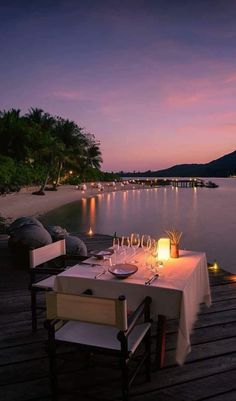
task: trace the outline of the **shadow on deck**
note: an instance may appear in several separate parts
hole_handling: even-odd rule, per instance
[[[236,401],[236,276],[221,270],[209,269],[213,303],[211,308],[202,307],[191,338],[192,351],[183,367],[177,366],[174,360],[177,322],[170,319],[167,324],[167,349],[164,369],[152,373],[152,383],[144,383],[142,374],[131,390],[131,400],[138,401],[204,401]],[[50,401],[48,374],[48,362],[45,350],[45,333],[42,319],[37,334],[31,335],[31,328],[30,298],[28,288],[28,273],[19,267],[14,267],[7,249],[5,241],[0,241],[0,248],[1,295],[0,302],[1,317],[0,348],[0,399],[6,401],[24,401],[35,400]],[[102,356],[92,355],[88,358],[82,354],[77,359],[73,349],[68,353],[63,352],[59,361],[60,371],[61,401],[107,401],[120,400],[119,374],[112,358],[109,362],[109,366],[104,368]],[[111,245],[111,237],[104,235],[96,235],[91,238],[82,237],[86,242],[89,249],[104,249]],[[69,395],[72,389],[73,395]]]

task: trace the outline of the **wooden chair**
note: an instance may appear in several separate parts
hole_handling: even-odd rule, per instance
[[[87,258],[76,255],[66,255],[66,249],[65,240],[63,239],[44,246],[36,249],[30,250],[29,256],[30,278],[31,302],[32,326],[32,331],[35,332],[37,328],[37,310],[42,309],[46,309],[37,306],[37,294],[41,291],[49,291],[53,289],[55,278],[57,276],[55,275],[65,270],[70,265],[72,260],[74,264]]]
[[[94,352],[100,350],[105,350],[119,357],[122,375],[122,400],[127,401],[131,384],[143,364],[145,364],[146,379],[150,381],[151,375],[151,330],[150,311],[151,297],[146,297],[143,301],[131,315],[127,318],[127,304],[125,296],[121,296],[117,299],[94,297],[96,296],[70,294],[50,292],[46,294],[47,314],[47,318],[45,325],[48,331],[48,344],[47,349],[49,357],[50,373],[50,381],[53,401],[58,400],[56,359],[57,353],[57,346],[61,343],[74,343],[80,348]],[[141,359],[131,375],[129,369],[129,364],[132,358],[139,346],[143,341],[146,345]]]

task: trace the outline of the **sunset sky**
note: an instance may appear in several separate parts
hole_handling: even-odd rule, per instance
[[[109,171],[157,170],[181,163],[204,163],[236,150],[236,0],[228,0],[57,0],[38,1],[26,0],[0,0],[0,110],[19,107],[24,114],[31,107],[38,107],[52,114],[72,119],[92,133],[100,140],[104,161],[102,169]]]

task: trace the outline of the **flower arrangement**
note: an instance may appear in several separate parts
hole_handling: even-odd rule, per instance
[[[170,240],[171,246],[171,257],[176,258],[180,257],[179,256],[179,248],[180,240],[182,236],[182,232],[179,231],[175,229],[170,229],[172,230],[165,230]]]
[[[182,237],[182,232],[179,231],[175,229],[170,229],[172,230],[165,230],[170,240],[171,244],[175,245],[179,245],[181,237]]]

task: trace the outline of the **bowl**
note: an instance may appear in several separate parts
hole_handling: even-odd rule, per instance
[[[116,277],[120,279],[124,279],[130,276],[138,271],[138,267],[134,265],[130,264],[119,264],[109,267],[108,271]]]
[[[110,249],[106,249],[108,250],[92,251],[90,252],[92,256],[96,257],[96,258],[101,260],[107,257],[110,257],[114,252],[114,250]]]

